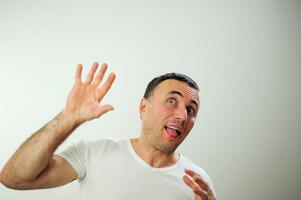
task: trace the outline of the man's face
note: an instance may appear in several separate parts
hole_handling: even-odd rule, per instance
[[[190,87],[187,83],[172,79],[168,79],[160,83],[154,90],[148,100],[142,99],[140,106],[140,113],[142,121],[142,133],[146,140],[148,145],[150,145],[156,149],[165,153],[173,153],[186,137],[194,125],[199,105],[199,98],[198,91]]]

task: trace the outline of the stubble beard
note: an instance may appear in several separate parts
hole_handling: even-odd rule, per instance
[[[159,151],[167,154],[171,154],[175,152],[175,151],[179,145],[179,144],[168,145],[164,144],[163,138],[159,137],[161,136],[161,133],[147,132],[146,130],[145,135],[148,145],[155,149]]]

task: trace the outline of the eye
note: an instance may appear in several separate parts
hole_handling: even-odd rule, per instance
[[[176,99],[172,98],[170,98],[166,101],[170,104],[175,105],[177,103]]]
[[[195,114],[195,109],[194,108],[189,106],[188,108],[187,106],[187,113],[191,115],[191,114]]]

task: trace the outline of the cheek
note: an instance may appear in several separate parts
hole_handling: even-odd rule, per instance
[[[197,118],[193,118],[189,120],[188,126],[189,132],[191,130],[195,123],[196,119]]]
[[[164,116],[168,115],[172,115],[173,111],[173,108],[172,107],[167,105],[163,103],[159,105],[158,106],[158,115]]]
[[[172,115],[172,109],[168,108],[168,106],[167,106],[162,103],[157,103],[159,104],[153,104],[152,106],[145,110],[144,117],[142,118],[146,119],[144,120],[152,123],[160,123],[164,121],[167,118]]]
[[[155,124],[160,121],[160,117],[162,110],[160,109],[147,109],[145,113],[144,114],[144,120],[142,120],[148,124],[154,125]]]

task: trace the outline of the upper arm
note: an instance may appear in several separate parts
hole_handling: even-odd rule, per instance
[[[78,178],[78,175],[72,166],[63,158],[57,155],[53,155],[53,156],[46,167],[40,174],[37,178],[31,181],[18,183],[13,183],[13,181],[7,181],[6,184],[5,183],[5,179],[6,178],[2,177],[3,181],[2,179],[3,184],[10,188],[23,190],[30,189],[36,189],[49,188],[61,186],[66,184]]]

